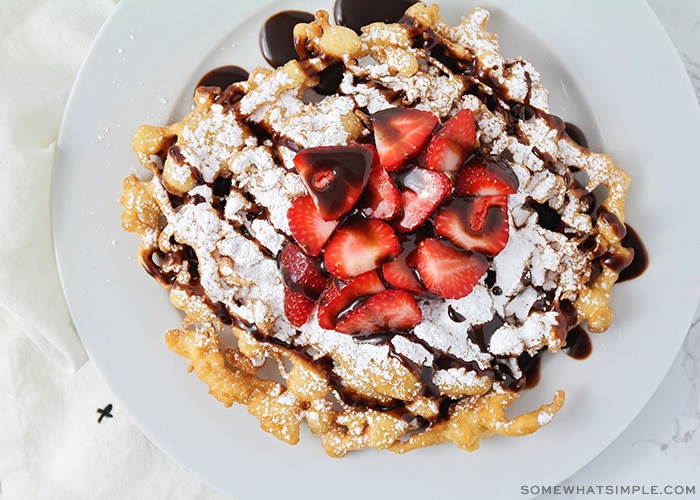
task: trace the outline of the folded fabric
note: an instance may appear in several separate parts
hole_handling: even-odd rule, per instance
[[[47,362],[45,357],[25,335],[14,331],[7,323],[7,314],[0,310],[0,440],[0,499],[99,499],[150,498],[219,500],[224,498],[170,459],[148,440],[130,419],[123,404],[113,396],[93,364],[87,361],[76,373],[66,373]]]
[[[76,371],[88,358],[72,324],[61,287],[53,250],[51,223],[51,174],[53,154],[66,101],[73,82],[98,30],[114,7],[116,0],[92,0],[88,2],[68,2],[57,0],[3,0],[0,22],[0,148],[0,261],[0,306],[53,363],[65,370]]]

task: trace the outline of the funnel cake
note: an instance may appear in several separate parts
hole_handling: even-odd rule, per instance
[[[629,179],[607,155],[594,153],[569,138],[563,121],[548,112],[548,95],[534,67],[523,59],[506,60],[499,54],[496,36],[487,31],[488,12],[478,7],[456,27],[444,23],[436,7],[417,3],[396,23],[372,23],[358,32],[331,24],[325,11],[293,30],[299,57],[275,69],[256,68],[247,79],[222,89],[202,86],[196,90],[193,109],[181,121],[167,126],[141,126],[134,136],[133,147],[141,164],[153,175],[145,181],[132,174],[124,182],[123,227],[142,238],[138,256],[145,270],[169,291],[172,304],[185,313],[182,325],[166,333],[167,346],[185,360],[223,405],[244,404],[266,430],[286,443],[297,443],[303,421],[331,456],[340,457],[352,450],[377,447],[399,453],[448,441],[470,452],[492,434],[526,435],[549,423],[564,403],[564,391],[557,391],[550,402],[510,419],[505,412],[529,381],[529,373],[543,351],[556,352],[566,346],[567,333],[585,323],[592,332],[605,332],[613,316],[608,302],[619,273],[631,261],[634,251],[624,246],[624,205]],[[330,67],[337,76],[332,90],[318,86]]]

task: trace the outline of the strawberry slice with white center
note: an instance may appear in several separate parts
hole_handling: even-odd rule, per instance
[[[519,182],[515,173],[505,160],[494,156],[481,157],[477,156],[464,165],[457,174],[455,180],[455,191],[458,196],[499,196],[517,193]]]
[[[327,270],[334,276],[342,280],[350,278],[371,270],[395,258],[401,252],[401,245],[392,227],[386,223],[377,219],[365,219],[359,216],[355,216],[348,219],[337,229],[326,246],[324,257],[324,263]]]
[[[436,209],[450,194],[452,190],[452,181],[443,173],[418,167],[414,167],[401,177],[400,181],[403,187],[401,194],[401,200],[403,207],[403,213],[396,225],[398,232],[410,232],[420,227]]]
[[[452,172],[456,172],[476,149],[476,131],[474,117],[470,109],[464,109],[446,121],[430,140],[425,152],[425,166],[432,170]]]
[[[383,291],[386,289],[377,272],[373,270],[355,277],[344,284],[333,283],[320,298],[317,316],[319,325],[323,328],[331,330],[335,329],[336,321],[340,314],[347,310],[359,300],[365,299]]]
[[[430,112],[411,108],[395,107],[379,111],[371,115],[370,119],[373,125],[376,146],[381,164],[389,172],[397,171],[421,151],[438,123],[437,117]]]
[[[413,296],[408,291],[393,289],[377,293],[355,307],[340,318],[337,323],[336,330],[342,333],[354,335],[364,335],[381,332],[408,332],[422,320],[422,313]]]
[[[326,243],[335,229],[340,224],[338,220],[327,221],[322,218],[315,205],[310,195],[304,195],[294,200],[287,213],[290,230],[294,238],[307,254],[314,257],[318,256]]]
[[[295,168],[300,175],[321,217],[327,221],[339,219],[354,207],[361,195],[368,181],[370,172],[374,163],[379,161],[376,149],[370,145],[353,144],[345,146],[324,146],[305,149],[297,153],[294,159]]]
[[[489,256],[494,256],[501,252],[508,242],[509,236],[509,227],[506,196],[472,196],[468,197],[456,197],[437,214],[434,221],[435,233],[446,238],[459,247]]]
[[[421,294],[425,292],[425,288],[420,282],[416,273],[416,244],[419,238],[418,233],[412,233],[401,236],[402,244],[402,251],[396,259],[383,265],[381,270],[385,281],[393,287],[409,291],[415,294]]]
[[[461,250],[435,238],[427,238],[419,243],[417,257],[417,269],[422,281],[429,291],[447,299],[456,299],[464,297],[470,294],[475,286],[488,269],[488,259],[480,254]]]
[[[377,162],[373,167],[365,190],[358,203],[358,208],[365,216],[385,220],[395,219],[401,212],[401,204],[400,193],[394,181],[387,171]]]
[[[382,273],[385,280],[392,286],[396,288],[405,290],[417,294],[425,293],[425,289],[421,284],[415,274],[415,270],[408,265],[405,260],[397,259],[382,266]]]

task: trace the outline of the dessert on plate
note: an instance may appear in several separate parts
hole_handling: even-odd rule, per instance
[[[224,88],[203,84],[196,89],[193,109],[178,122],[164,126],[143,125],[134,133],[133,148],[150,177],[130,176],[124,180],[123,228],[140,235],[139,261],[169,293],[172,304],[185,313],[182,325],[166,333],[167,346],[182,357],[223,405],[244,404],[266,430],[287,443],[297,443],[304,421],[330,456],[342,456],[355,449],[377,448],[400,452],[450,441],[470,452],[492,434],[516,436],[532,433],[552,420],[564,403],[563,390],[533,410],[510,418],[504,412],[535,379],[541,354],[571,348],[572,332],[604,332],[612,321],[611,288],[636,254],[626,243],[624,204],[630,178],[607,155],[591,152],[549,108],[548,95],[535,68],[524,59],[506,59],[499,53],[497,37],[487,30],[488,11],[478,7],[454,27],[440,17],[438,6],[415,3],[396,22],[374,22],[356,29],[331,22],[328,12],[318,11],[292,29],[297,57],[272,68],[260,67]]]

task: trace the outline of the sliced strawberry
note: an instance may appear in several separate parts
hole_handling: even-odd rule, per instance
[[[506,196],[483,196],[481,197],[456,197],[437,214],[434,223],[435,233],[447,238],[458,247],[480,253],[489,256],[494,256],[501,252],[506,245],[509,237],[509,228]]]
[[[324,255],[324,262],[327,270],[334,276],[340,279],[345,280],[376,268],[378,266],[395,258],[401,252],[401,245],[393,229],[386,223],[377,219],[367,219],[357,216],[349,219],[338,228],[332,236],[326,247]]]
[[[401,200],[403,207],[403,213],[396,225],[398,232],[410,232],[422,225],[441,203],[448,197],[452,190],[452,181],[443,173],[425,169],[419,167],[415,167],[401,177],[401,183],[403,187],[401,194]]]
[[[295,168],[300,175],[321,217],[327,221],[339,219],[353,208],[360,197],[368,180],[370,172],[374,163],[379,161],[376,150],[372,145],[351,144],[347,146],[326,146],[309,148],[301,151],[294,158]]]
[[[375,270],[362,274],[350,280],[344,285],[340,285],[334,282],[321,297],[319,301],[319,306],[317,314],[319,325],[325,329],[335,329],[336,321],[338,317],[341,313],[349,308],[357,301],[372,296],[386,289]]]
[[[293,237],[301,246],[307,254],[314,257],[318,256],[327,241],[337,226],[339,222],[338,220],[327,221],[322,218],[317,209],[310,195],[304,195],[294,200],[287,213],[290,229]]]
[[[326,287],[329,280],[328,275],[323,272],[320,267],[320,262],[316,259],[311,257],[304,252],[300,246],[292,242],[288,242],[282,249],[278,258],[285,285],[290,290],[303,292],[307,296],[312,299],[317,299]]]
[[[319,307],[317,313],[318,322],[321,327],[327,329],[334,329],[336,319],[344,307],[343,305],[344,299],[339,298],[343,289],[336,281],[333,281],[320,298],[319,301]],[[380,280],[381,289],[385,288]],[[359,280],[363,275],[354,278]],[[371,273],[377,274],[373,270]]]
[[[420,237],[415,233],[410,234],[402,236],[402,250],[395,260],[387,263],[382,266],[382,274],[385,281],[393,287],[409,291],[415,294],[421,294],[426,291],[416,275],[416,244]]]
[[[296,327],[300,327],[305,324],[308,320],[314,307],[314,302],[302,292],[291,290],[285,286],[284,291],[284,311],[289,322]]]
[[[476,149],[476,133],[474,117],[470,109],[464,109],[446,121],[430,140],[425,153],[425,166],[431,170],[456,172]]]
[[[460,169],[455,180],[455,193],[461,196],[475,195],[480,196],[499,196],[518,193],[519,181],[511,167],[502,159],[492,156],[487,157],[476,157]]]
[[[417,294],[425,293],[425,289],[416,276],[415,270],[407,265],[405,260],[397,259],[382,266],[382,274],[387,283],[396,288],[405,290]]]
[[[389,220],[397,217],[401,211],[401,201],[399,191],[391,176],[387,172],[378,162],[373,167],[366,187],[364,192],[358,203],[358,208],[365,216],[385,220]]]
[[[375,140],[381,164],[390,172],[399,170],[410,159],[418,154],[426,143],[438,122],[437,117],[430,112],[411,108],[396,107],[379,111],[370,116],[374,131]]]
[[[435,238],[427,238],[419,243],[417,257],[417,269],[422,281],[429,291],[448,299],[455,299],[467,296],[488,269],[488,263],[487,258],[479,254],[460,250]]]
[[[422,313],[413,296],[404,290],[391,289],[377,293],[355,307],[340,318],[337,323],[336,331],[347,334],[364,334],[382,332],[405,332],[410,330],[422,320]]]

